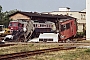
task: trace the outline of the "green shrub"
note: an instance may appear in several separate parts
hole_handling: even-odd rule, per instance
[[[90,49],[88,49],[86,50],[84,51],[90,53]]]
[[[86,31],[82,32],[77,32],[76,37],[79,38],[77,37],[82,37],[86,36]]]

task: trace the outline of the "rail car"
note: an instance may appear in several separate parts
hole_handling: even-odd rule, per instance
[[[33,23],[34,27],[36,30],[36,32],[43,32],[41,33],[46,32],[55,31],[56,29],[55,23],[48,21],[42,21],[34,20]]]
[[[34,28],[34,33],[33,34],[34,38],[37,37],[39,37],[40,33],[53,32],[56,30],[56,27],[54,22],[48,21],[42,21],[36,20],[32,20]]]
[[[62,41],[66,42],[68,40],[74,39],[72,38],[75,37],[77,32],[77,27],[76,20],[74,19],[61,19],[60,21],[59,19],[57,23],[48,21],[42,23],[40,22],[35,22],[34,20],[34,24],[33,22],[35,29],[36,33],[39,33],[38,40],[38,42],[42,41],[43,42],[58,42]],[[55,34],[57,36],[58,33],[58,37],[56,39]],[[33,41],[36,42],[34,40],[31,40],[32,43]],[[52,33],[53,36],[51,36]]]
[[[59,21],[59,26],[60,24],[59,31],[60,37],[59,41],[62,40],[63,41],[64,40],[65,41],[69,39],[73,39],[74,36],[75,38],[77,31],[77,27],[76,20],[74,19],[63,19]]]

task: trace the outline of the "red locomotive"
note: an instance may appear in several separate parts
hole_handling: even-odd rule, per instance
[[[21,21],[17,20],[13,21],[10,21],[8,28],[11,30],[17,31],[18,30],[21,28],[23,28],[23,23]]]

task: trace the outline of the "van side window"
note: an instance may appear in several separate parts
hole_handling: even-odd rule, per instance
[[[70,23],[67,23],[66,25],[66,29],[69,29],[70,27]]]

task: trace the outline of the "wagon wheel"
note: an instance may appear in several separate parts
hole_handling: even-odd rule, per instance
[[[66,42],[68,43],[72,43],[77,42],[75,40],[71,39],[67,39]]]
[[[68,39],[67,38],[66,43],[71,43],[71,41],[72,40]]]

